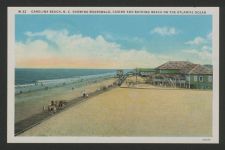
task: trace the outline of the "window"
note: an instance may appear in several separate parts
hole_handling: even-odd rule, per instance
[[[194,76],[194,81],[198,81],[198,76]]]
[[[199,76],[199,81],[202,82],[203,82],[203,76]]]
[[[190,81],[190,76],[186,76],[186,80],[189,81]]]
[[[208,76],[208,81],[211,82],[212,82],[212,78],[213,80],[212,76]]]

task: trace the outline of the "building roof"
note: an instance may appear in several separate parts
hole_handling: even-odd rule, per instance
[[[208,74],[206,75],[212,74],[212,69],[211,69],[208,67],[198,64],[194,64],[190,62],[186,61],[167,61],[169,62],[165,63],[155,69],[174,69],[179,70],[179,73],[184,74],[202,74],[200,75]]]
[[[187,61],[169,61],[156,68],[157,69],[177,69],[178,70],[183,69],[186,65],[190,65],[194,63],[192,63]]]
[[[188,74],[209,74],[207,75],[212,74],[212,69],[210,69],[202,65],[197,64],[194,68],[189,71]]]
[[[197,64],[188,64],[184,66],[180,71],[180,73],[184,74],[188,74],[193,68],[197,66]]]

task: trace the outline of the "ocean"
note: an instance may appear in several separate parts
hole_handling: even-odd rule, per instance
[[[15,92],[16,94],[33,91],[43,89],[61,86],[62,85],[74,83],[78,86],[79,85],[85,84],[88,82],[95,82],[100,79],[112,77],[116,75],[116,70],[114,69],[16,69],[15,72],[15,88],[16,86]]]
[[[29,84],[33,83],[37,81],[44,80],[51,80],[60,79],[75,78],[93,75],[112,74],[112,75],[116,73],[116,70],[114,69],[16,69],[15,72],[15,84],[18,85]]]

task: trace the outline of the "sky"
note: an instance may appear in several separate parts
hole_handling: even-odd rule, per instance
[[[171,60],[176,61],[189,61],[200,64],[212,64],[212,16],[206,15],[185,16],[141,15],[16,15],[16,49],[16,67],[21,68],[133,68],[140,67],[149,68],[156,67],[161,64]]]

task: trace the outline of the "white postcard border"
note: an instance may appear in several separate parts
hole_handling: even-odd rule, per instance
[[[8,36],[7,38],[8,42],[8,48],[7,52],[8,56],[8,62],[7,64],[8,72],[7,85],[8,83],[7,104],[7,142],[10,143],[219,143],[219,8],[217,7],[8,7],[8,30],[7,28]],[[80,10],[80,11],[85,10],[101,11],[108,10],[129,10],[131,11],[135,9],[140,11],[145,10],[161,11],[161,13],[151,14],[147,14],[125,13],[125,15],[179,15],[177,14],[167,14],[163,13],[163,11],[184,11],[206,11],[206,14],[199,14],[202,15],[213,15],[212,29],[213,41],[212,39],[213,57],[213,99],[212,103],[213,107],[213,112],[212,117],[213,119],[212,124],[213,130],[212,137],[57,137],[53,136],[49,137],[17,137],[14,135],[15,99],[14,95],[15,91],[15,69],[15,52],[14,54],[15,46],[15,16],[18,12],[18,10],[26,10],[26,15],[33,14],[31,10],[41,10],[39,11],[48,10],[62,10],[69,11],[73,9]],[[112,14],[92,13],[88,13],[94,15],[110,15]],[[193,14],[183,13],[182,15],[200,15],[198,14]],[[59,13],[50,13],[53,15],[58,15]],[[66,14],[70,15],[75,14],[67,12]],[[120,15],[122,13],[113,13],[116,15]],[[82,14],[77,15],[83,15],[88,14],[86,13]],[[44,16],[46,14],[40,13]],[[61,13],[63,15],[65,13]]]

